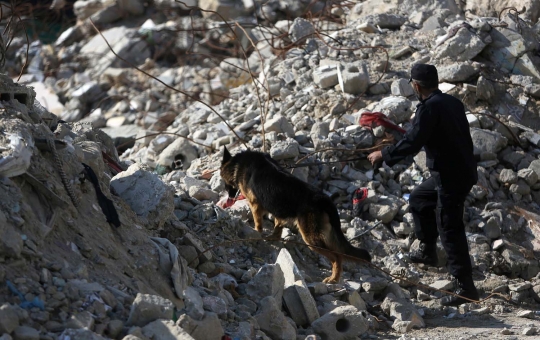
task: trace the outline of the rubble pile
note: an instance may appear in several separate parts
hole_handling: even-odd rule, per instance
[[[517,304],[528,310],[518,316],[532,319],[540,301],[540,94],[540,8],[536,1],[468,1],[464,4],[449,0],[333,1],[118,0],[114,1],[76,1],[72,7],[78,21],[49,46],[34,40],[28,47],[25,36],[14,36],[5,52],[5,73],[15,77],[28,64],[19,83],[3,75],[0,98],[0,339],[247,339],[344,339],[385,337],[417,332],[429,318],[463,319],[514,312]],[[406,254],[417,247],[408,200],[410,192],[429,175],[424,152],[397,165],[373,169],[365,155],[401,138],[400,129],[408,129],[418,102],[407,79],[413,63],[429,63],[438,66],[441,90],[464,101],[478,163],[479,179],[466,200],[465,219],[476,286],[485,294],[502,293],[514,303],[496,300],[444,309],[437,300],[454,285],[445,269],[446,255],[439,243],[439,269],[410,264]],[[248,148],[267,152],[296,176],[324,190],[338,206],[343,233],[354,244],[369,250],[377,267],[345,263],[342,283],[322,284],[331,267],[327,259],[307,249],[293,227],[284,229],[281,243],[261,240],[274,226],[266,219],[264,236],[255,231],[246,200],[237,200],[230,208],[220,208],[225,188],[219,173],[223,145],[234,153]],[[360,125],[359,120],[365,112],[381,112],[393,125]],[[360,214],[353,214],[351,196],[358,187],[367,188],[368,195]],[[534,336],[536,328],[528,325],[511,332]]]

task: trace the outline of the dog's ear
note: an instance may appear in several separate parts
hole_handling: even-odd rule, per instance
[[[230,153],[226,147],[224,147],[224,151],[223,155],[222,164],[224,164],[228,162],[232,157]]]

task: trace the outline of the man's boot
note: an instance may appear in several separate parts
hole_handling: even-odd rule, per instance
[[[471,276],[467,276],[465,277],[461,277],[457,279],[458,288],[455,290],[455,294],[477,301],[479,300],[479,295],[473,280]],[[451,295],[442,298],[440,303],[444,306],[458,306],[464,303],[471,303],[472,301],[459,297]]]
[[[430,266],[437,267],[438,265],[438,258],[437,254],[436,243],[427,243],[421,242],[418,250],[409,253],[410,260],[414,263],[422,263]]]

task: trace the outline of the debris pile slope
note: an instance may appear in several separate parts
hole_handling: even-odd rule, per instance
[[[507,1],[468,1],[464,6],[453,1],[311,1],[160,1],[120,0],[116,1],[76,1],[72,7],[78,21],[49,45],[13,34],[4,53],[6,73],[16,78],[22,67],[26,72],[16,84],[8,77],[2,77],[0,131],[0,336],[10,339],[220,339],[224,336],[235,339],[338,339],[425,335],[442,320],[481,323],[483,313],[502,318],[510,312],[538,309],[540,286],[540,223],[540,10],[534,1],[524,1],[525,9],[508,7]],[[409,264],[406,253],[418,247],[408,206],[409,193],[428,176],[424,152],[393,167],[372,168],[365,155],[400,138],[410,123],[417,101],[407,80],[411,66],[420,62],[434,64],[439,69],[440,88],[465,102],[478,163],[479,180],[467,198],[465,217],[476,286],[487,296],[496,292],[507,298],[443,309],[438,299],[454,285],[445,269],[445,253],[439,244],[439,269]],[[346,263],[341,284],[322,284],[331,269],[327,259],[307,249],[293,227],[284,229],[281,242],[265,242],[252,227],[251,212],[243,199],[223,210],[224,185],[219,173],[223,145],[236,153],[246,148],[265,151],[300,178],[324,190],[338,206],[342,229],[351,243],[370,250],[376,267]],[[520,313],[503,333],[536,334],[527,321],[534,313]],[[358,187],[368,188],[361,213],[354,215],[351,197]],[[387,120],[361,124],[360,119],[365,112],[381,112]],[[265,220],[265,236],[273,227],[271,220]],[[456,331],[447,338],[464,336]]]

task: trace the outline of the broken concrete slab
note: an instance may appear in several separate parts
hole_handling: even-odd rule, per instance
[[[319,318],[319,313],[314,299],[309,290],[307,285],[290,254],[286,248],[282,248],[275,263],[278,264],[282,270],[284,275],[284,284],[283,301],[289,313],[297,325],[305,326],[309,325],[315,320]]]

